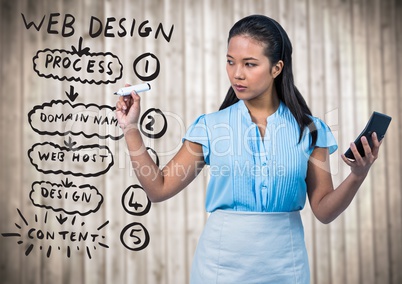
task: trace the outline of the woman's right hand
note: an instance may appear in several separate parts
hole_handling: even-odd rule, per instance
[[[140,97],[134,90],[130,96],[120,96],[116,104],[116,116],[120,127],[125,131],[131,128],[136,128],[138,123],[140,112]],[[126,84],[125,87],[131,86]]]

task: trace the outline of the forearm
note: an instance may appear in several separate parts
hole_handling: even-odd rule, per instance
[[[364,158],[361,156],[353,142],[350,146],[355,158],[354,162],[348,159],[343,155],[341,155],[342,159],[351,168],[351,172],[343,182],[334,190],[331,177],[329,163],[329,154],[328,149],[316,147],[310,157],[306,183],[307,181],[308,194],[311,207],[316,217],[323,223],[329,223],[338,217],[350,204],[367,175],[370,168],[378,156],[379,148],[381,144],[378,140],[376,135],[372,134],[373,145],[372,150],[366,138],[362,136],[362,142],[365,152]]]
[[[315,213],[320,220],[322,222],[326,224],[331,222],[337,218],[350,204],[355,196],[357,192],[364,180],[366,176],[357,176],[353,173],[350,173],[347,177],[336,189],[331,191],[324,196],[318,204],[317,209]]]
[[[163,189],[164,179],[162,170],[158,167],[149,154],[144,144],[140,131],[136,128],[131,128],[125,131],[125,138],[130,157],[131,162],[133,170],[136,175],[138,180],[150,199],[153,200],[160,200],[161,190]]]

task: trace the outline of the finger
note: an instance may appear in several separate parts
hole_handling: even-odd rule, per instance
[[[372,151],[370,145],[369,145],[367,137],[363,136],[361,139],[361,140],[365,154],[365,156],[370,156],[372,155]]]
[[[123,96],[121,97],[121,101],[124,102],[125,108],[126,109],[130,109],[133,103],[133,99],[131,95],[126,95],[128,96]]]
[[[341,154],[341,157],[344,162],[349,166],[352,167],[354,165],[354,161],[352,161],[349,159],[343,154]]]
[[[140,111],[140,102],[141,100],[139,95],[134,91],[133,91],[129,97],[130,97],[130,101],[128,106],[129,108],[129,112],[134,113],[139,113]]]
[[[125,114],[126,112],[127,107],[125,103],[125,102],[119,100],[116,104],[116,110],[120,111]]]
[[[121,102],[119,101],[117,101],[116,106],[116,110],[117,110],[121,111],[123,106]]]
[[[373,131],[372,136],[373,145],[372,152],[375,157],[379,156],[378,155],[379,149],[382,143],[382,139],[381,141],[379,141],[376,133],[374,132]]]
[[[123,100],[127,108],[130,108],[133,103],[132,97],[130,96],[123,96],[122,100]]]
[[[136,91],[135,93],[134,89],[131,93],[130,99],[132,102],[132,104],[139,104],[140,102],[140,97]]]
[[[134,100],[138,98],[139,98],[139,95],[138,94],[134,89],[131,93],[131,97],[130,98],[134,99]]]
[[[360,154],[355,143],[353,141],[350,145],[350,148],[353,154],[355,159],[354,163],[359,163],[359,164],[363,163],[363,159]]]
[[[373,143],[374,146],[379,146],[380,142],[379,143],[378,137],[376,132],[373,132],[371,135],[371,136]]]

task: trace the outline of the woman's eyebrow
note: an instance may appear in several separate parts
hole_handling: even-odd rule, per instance
[[[258,61],[258,59],[253,57],[248,57],[241,59],[244,61],[250,60],[254,60]],[[227,54],[226,57],[231,58],[233,59],[234,57],[229,54]]]
[[[254,60],[258,61],[258,59],[253,57],[247,57],[242,59],[246,61],[247,60]]]

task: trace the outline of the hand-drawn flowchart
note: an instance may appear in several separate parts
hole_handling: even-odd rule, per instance
[[[17,244],[26,246],[25,255],[29,255],[35,247],[35,241],[41,240],[40,250],[46,251],[46,256],[50,257],[52,251],[64,251],[60,244],[64,242],[67,258],[71,257],[74,251],[84,250],[91,260],[95,247],[109,248],[106,238],[103,232],[110,222],[106,220],[93,229],[85,230],[85,218],[99,211],[104,201],[103,192],[108,189],[96,188],[90,181],[106,174],[114,165],[114,153],[104,142],[109,139],[116,142],[124,137],[115,116],[115,107],[90,103],[73,103],[79,95],[71,84],[69,91],[65,91],[68,100],[55,99],[33,107],[28,114],[28,122],[35,133],[44,137],[64,137],[64,146],[50,141],[33,144],[27,152],[29,160],[34,169],[45,176],[50,175],[60,178],[59,183],[48,180],[37,180],[32,182],[29,199],[34,207],[41,211],[33,216],[34,220],[28,220],[21,210],[17,208],[18,220],[15,224],[17,231],[1,233],[3,237],[18,238]],[[123,75],[124,66],[118,56],[109,52],[94,51],[84,46],[83,37],[79,37],[78,44],[67,49],[45,48],[37,51],[32,57],[33,72],[40,78],[48,80],[67,81],[73,83],[102,85],[116,83]],[[166,41],[170,42],[174,29],[173,24],[167,34],[161,22],[154,30],[147,20],[137,24],[136,20],[118,19],[110,17],[104,21],[94,16],[90,16],[88,33],[92,39],[100,36],[109,37],[138,36],[142,38],[154,35],[156,40],[161,34]],[[21,13],[23,23],[27,31],[40,32],[41,30],[51,35],[70,37],[75,34],[75,17],[71,14],[50,13],[37,22],[31,20]],[[122,195],[121,204],[125,212],[133,216],[143,216],[151,210],[151,203],[140,185],[135,184],[128,187]],[[138,251],[146,248],[150,241],[150,235],[145,226],[137,220],[123,227],[119,235],[122,246],[133,251]],[[149,108],[140,118],[140,130],[146,136],[152,139],[161,138],[167,130],[167,120],[161,109]],[[140,80],[149,82],[157,78],[160,71],[160,62],[156,55],[148,52],[138,56],[133,62],[133,73]],[[99,143],[78,145],[73,137],[98,138]],[[76,184],[69,180],[69,176],[85,178],[86,184]],[[159,167],[159,159],[157,153],[154,149],[147,147],[148,151],[153,155]],[[51,221],[61,226],[57,229],[53,226],[51,230],[44,226]],[[155,126],[155,119],[162,121],[162,125],[158,130]],[[62,226],[69,223],[68,231]],[[146,66],[144,71],[138,66]],[[62,28],[57,30],[61,22]],[[149,68],[151,60],[153,68]]]

